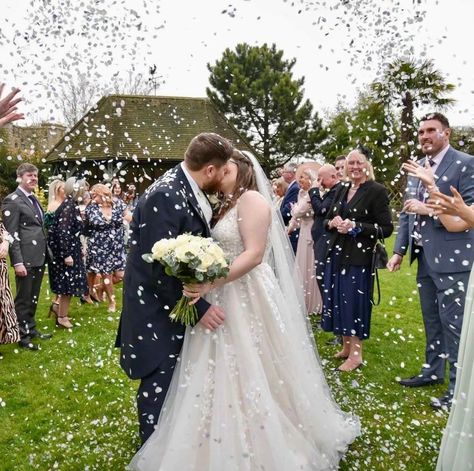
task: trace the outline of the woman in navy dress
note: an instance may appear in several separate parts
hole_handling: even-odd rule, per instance
[[[368,149],[360,148],[349,152],[345,164],[345,175],[348,179],[347,183],[340,186],[336,191],[333,204],[324,223],[330,234],[328,243],[327,260],[324,276],[322,328],[326,331],[330,331],[343,336],[343,348],[335,357],[346,360],[338,369],[342,371],[351,371],[362,365],[362,341],[369,338],[372,305],[370,301],[372,284],[371,266],[373,249],[378,236],[389,237],[393,231],[387,191],[384,186],[374,181],[373,169],[368,159]]]
[[[102,289],[106,294],[109,306],[109,312],[115,312],[116,306],[113,284],[122,279],[125,266],[124,217],[128,216],[125,203],[121,200],[113,198],[111,191],[105,184],[95,184],[91,190],[92,201],[85,209],[88,238],[86,265],[90,285],[93,289],[92,294],[101,301],[102,297]]]
[[[87,291],[87,285],[85,267],[83,262],[81,241],[80,237],[84,229],[82,220],[78,206],[78,202],[85,190],[85,180],[71,177],[64,184],[65,199],[55,211],[48,233],[48,244],[51,250],[53,257],[52,263],[49,264],[49,276],[51,291],[59,296],[59,305],[57,311],[52,308],[50,312],[56,314],[56,323],[59,327],[72,328],[73,326],[69,318],[69,308],[72,295],[82,297]]]

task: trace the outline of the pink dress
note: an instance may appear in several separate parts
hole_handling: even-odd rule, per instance
[[[289,230],[299,228],[300,230],[296,254],[296,260],[297,266],[300,272],[304,287],[306,307],[309,314],[321,312],[322,304],[322,299],[317,282],[315,274],[315,263],[312,237],[311,232],[313,221],[313,212],[309,196],[307,191],[301,189],[299,193],[297,202],[293,207],[291,212],[292,216],[289,225]]]

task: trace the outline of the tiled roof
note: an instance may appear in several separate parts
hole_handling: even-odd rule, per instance
[[[65,159],[78,161],[91,160],[125,160],[162,159],[181,160],[190,141],[194,136],[202,132],[215,132],[231,140],[238,149],[254,151],[246,140],[232,127],[207,98],[111,95],[102,98],[58,143],[46,157],[46,161],[53,162]]]

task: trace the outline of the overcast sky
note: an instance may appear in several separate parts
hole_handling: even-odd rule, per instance
[[[344,1],[224,0],[179,1],[175,0],[31,0],[2,0],[2,17],[0,21],[0,38],[1,50],[0,79],[10,86],[19,85],[28,101],[22,106],[25,112],[36,119],[59,120],[53,99],[61,82],[72,79],[80,72],[87,73],[91,80],[106,82],[115,74],[122,75],[133,68],[138,72],[147,73],[149,65],[156,64],[164,82],[157,94],[184,96],[204,96],[209,74],[206,65],[219,59],[226,47],[234,48],[240,41],[255,45],[274,43],[285,52],[285,58],[296,57],[295,76],[304,76],[306,96],[323,115],[334,108],[339,100],[353,102],[358,88],[362,88],[375,79],[383,63],[414,52],[415,57],[433,59],[436,65],[457,88],[452,96],[458,100],[456,106],[447,113],[453,124],[474,125],[474,63],[467,38],[474,16],[474,0],[370,0]]]

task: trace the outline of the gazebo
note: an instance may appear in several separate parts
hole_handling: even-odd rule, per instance
[[[67,132],[64,136],[46,156],[46,161],[53,165],[53,173],[68,176],[80,173],[85,175],[90,183],[109,181],[115,176],[125,183],[135,183],[140,192],[159,176],[182,160],[186,149],[192,137],[202,132],[215,132],[231,140],[238,149],[256,152],[249,144],[207,98],[111,95],[101,98],[93,108]]]

